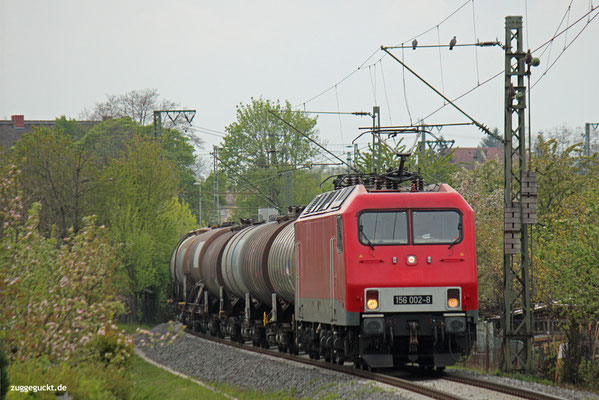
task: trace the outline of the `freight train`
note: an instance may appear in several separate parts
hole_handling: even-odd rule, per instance
[[[320,194],[309,203],[299,215],[291,215],[266,223],[200,229],[189,233],[178,245],[171,258],[171,303],[178,305],[178,317],[191,329],[241,342],[251,341],[254,346],[272,347],[291,353],[305,352],[312,358],[340,364],[349,361],[359,368],[371,369],[397,367],[408,364],[441,370],[468,355],[476,337],[478,305],[474,218],[473,211],[459,193],[446,184],[428,185],[414,177],[407,186],[398,185],[402,180],[400,174],[381,178],[346,178],[336,180],[336,190]]]

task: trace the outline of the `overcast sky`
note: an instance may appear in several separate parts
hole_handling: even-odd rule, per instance
[[[426,116],[443,104],[443,100],[402,69],[398,63],[377,48],[410,42],[413,37],[433,27],[430,32],[418,38],[419,44],[448,44],[454,34],[460,44],[499,39],[503,43],[505,15],[525,16],[525,48],[534,49],[552,37],[562,21],[561,30],[581,17],[599,0],[555,0],[471,1],[445,22],[438,24],[463,4],[465,0],[381,1],[212,1],[104,0],[100,1],[64,0],[0,0],[0,119],[9,119],[12,114],[24,114],[26,119],[53,119],[61,115],[73,118],[110,94],[121,94],[135,89],[154,88],[165,98],[197,111],[195,126],[221,131],[235,119],[235,106],[255,98],[287,100],[299,109],[327,111],[371,111],[374,104],[381,106],[382,124],[404,125]],[[532,127],[534,133],[564,125],[574,128],[589,122],[599,122],[599,62],[599,17],[588,24],[586,18],[554,41],[551,49],[544,52],[540,66],[533,71],[533,83],[547,72],[532,91]],[[453,50],[432,48],[393,50],[394,54],[452,99],[503,69],[504,57],[502,48],[457,47]],[[503,75],[458,101],[461,107],[483,124],[503,130]],[[320,138],[338,153],[360,133],[357,128],[372,123],[367,117],[319,115]],[[484,134],[472,127],[444,128],[440,133],[460,146],[475,146]],[[466,122],[465,118],[449,106],[424,121],[428,123]],[[584,26],[586,28],[548,72],[548,67]],[[205,153],[221,138],[198,132],[206,142]],[[371,57],[363,67],[344,81],[335,85]],[[331,87],[330,91],[308,102],[313,97]]]

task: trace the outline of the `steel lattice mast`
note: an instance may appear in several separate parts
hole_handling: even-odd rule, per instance
[[[533,321],[532,316],[534,304],[532,302],[529,226],[536,223],[537,201],[536,175],[528,170],[527,164],[525,120],[526,100],[525,76],[531,72],[526,70],[526,62],[530,63],[530,55],[523,51],[522,16],[507,16],[506,21],[505,62],[505,150],[504,157],[505,163],[504,188],[505,192],[504,203],[504,306],[504,370],[522,369],[532,371]]]

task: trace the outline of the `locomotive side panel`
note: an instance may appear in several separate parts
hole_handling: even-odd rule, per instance
[[[299,254],[297,266],[298,270],[296,278],[296,318],[301,321],[309,321],[345,325],[359,325],[359,315],[355,313],[348,313],[345,307],[346,301],[346,286],[344,253],[338,245],[338,235],[336,214],[310,218],[296,223],[296,238]]]

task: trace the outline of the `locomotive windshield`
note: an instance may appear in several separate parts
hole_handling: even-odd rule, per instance
[[[362,213],[359,218],[359,229],[360,233],[359,238],[361,243],[371,246],[376,245],[408,244],[408,215],[406,211],[372,211]]]
[[[368,211],[360,214],[358,231],[360,243],[368,246],[381,245],[396,245],[409,244],[409,231],[408,218],[411,213],[412,244],[448,244],[452,246],[462,240],[462,231],[461,214],[452,210],[432,210],[430,211],[388,211]]]
[[[461,215],[457,211],[444,210],[442,211],[412,211],[412,218],[413,240],[414,244],[455,244],[461,239],[462,235]]]

